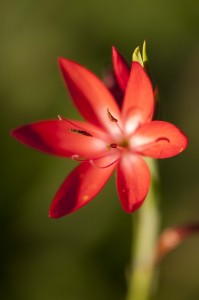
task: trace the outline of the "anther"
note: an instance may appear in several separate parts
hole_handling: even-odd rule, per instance
[[[122,129],[118,123],[118,121],[111,113],[108,107],[107,109],[107,113],[108,117],[110,120],[110,121],[115,123],[121,133],[124,134],[124,133]]]
[[[92,137],[92,135],[88,132],[86,131],[73,128],[67,130],[71,131],[70,132],[83,135],[85,136],[89,136]]]
[[[62,121],[62,118],[59,114],[58,117],[59,121]]]
[[[110,112],[109,108],[107,108],[107,114],[110,120],[110,121],[114,122],[118,122],[118,121]]]

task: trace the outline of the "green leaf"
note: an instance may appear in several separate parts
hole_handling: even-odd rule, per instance
[[[146,42],[144,39],[142,51],[142,56],[143,62],[144,64],[148,62],[148,58],[146,48]]]
[[[141,63],[140,64],[143,68],[144,66],[144,65],[142,57],[140,50],[140,49],[139,45],[134,51],[132,56],[132,60],[135,62]]]

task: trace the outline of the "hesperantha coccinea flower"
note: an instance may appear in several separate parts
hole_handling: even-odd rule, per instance
[[[112,173],[116,170],[116,182],[119,198],[123,209],[128,213],[132,213],[141,206],[147,195],[150,184],[150,171],[143,157],[148,157],[160,159],[172,157],[182,152],[187,147],[187,138],[178,128],[168,122],[153,120],[154,112],[154,91],[150,80],[141,63],[133,61],[130,69],[117,50],[113,47],[112,53],[114,76],[120,91],[120,104],[103,82],[90,71],[77,63],[65,58],[60,58],[59,62],[63,77],[72,99],[76,107],[86,121],[78,121],[66,119],[61,116],[53,120],[41,121],[20,127],[12,131],[12,135],[21,142],[38,150],[51,154],[76,160],[80,163],[67,177],[57,192],[51,205],[49,215],[53,218],[58,218],[77,210],[91,201],[100,191],[108,180]]]

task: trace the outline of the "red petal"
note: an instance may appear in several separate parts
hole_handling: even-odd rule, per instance
[[[112,173],[116,165],[103,169],[99,169],[87,162],[81,164],[76,168],[72,171],[63,183],[60,188],[56,194],[54,199],[51,205],[49,215],[52,218],[57,218],[62,217],[77,210],[88,203],[98,194],[105,184]]]
[[[123,92],[119,86],[117,81],[116,78],[115,74],[112,68],[110,68],[110,67],[106,69],[103,75],[103,81],[106,86],[113,96],[119,107],[121,108],[123,100],[124,93]]]
[[[115,75],[118,83],[122,91],[125,91],[130,74],[130,71],[128,65],[123,57],[117,50],[115,47],[112,47],[112,58]]]
[[[182,152],[187,147],[188,141],[187,137],[176,127],[168,122],[160,121],[154,121],[140,127],[132,138],[131,141],[131,146],[132,150],[135,150],[143,155],[155,158],[166,158],[174,156]]]
[[[123,119],[125,124],[126,129],[128,133],[132,133],[140,124],[151,121],[153,116],[154,106],[154,100],[153,89],[150,81],[147,75],[144,70],[139,63],[133,61],[132,67],[125,94],[122,110]]]
[[[145,162],[140,156],[136,155],[130,155],[123,157],[118,166],[117,175],[117,187],[122,207],[127,213],[131,213],[140,207],[145,199],[147,195],[149,189],[150,183],[150,174],[148,166]]]
[[[105,128],[111,133],[115,135],[119,132],[118,127],[112,122],[110,120],[107,115],[107,108],[115,118],[120,122],[120,113],[119,108],[117,104],[111,94],[102,81],[97,78],[94,74],[82,66],[72,61],[62,58],[59,59],[60,65],[65,81],[70,93],[73,100],[76,106],[82,115],[90,122],[100,127]]]
[[[85,127],[86,132],[90,133],[88,129],[91,129],[93,135],[94,127],[93,125],[89,126],[89,124],[85,122],[81,122],[69,121],[64,119],[60,120],[53,120],[43,121],[31,124],[16,129],[11,133],[15,138],[21,142],[38,150],[51,154],[66,157],[70,157],[75,154],[81,156],[88,158],[93,157],[98,154],[107,151],[107,143],[100,139],[93,136],[86,136],[81,134],[75,133],[70,131],[70,129],[79,129],[80,124]],[[99,130],[94,133],[100,134]]]

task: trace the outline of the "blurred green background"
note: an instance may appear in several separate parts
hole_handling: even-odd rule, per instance
[[[62,219],[54,220],[48,218],[48,209],[51,201],[60,184],[75,165],[75,162],[48,156],[23,146],[9,136],[9,131],[18,125],[44,119],[56,118],[58,114],[70,118],[79,118],[66,93],[57,64],[57,57],[62,56],[70,58],[86,66],[101,76],[107,64],[111,63],[111,45],[115,45],[130,62],[133,49],[146,39],[153,74],[159,86],[165,119],[174,123],[187,133],[190,141],[188,150],[183,155],[159,162],[162,185],[162,199],[161,206],[163,227],[199,220],[199,133],[199,2],[192,0],[186,1],[164,0],[98,1],[90,0],[78,1],[60,0],[54,1],[34,0],[0,0],[0,76],[1,156],[1,186],[0,217],[1,238],[0,253],[0,298],[7,300],[97,300],[124,299],[126,287],[125,275],[130,260],[131,217],[122,212],[115,189],[114,177],[95,200],[79,211]],[[166,257],[160,267],[158,294],[156,299],[199,300],[199,237],[195,236],[185,241],[181,246]]]

